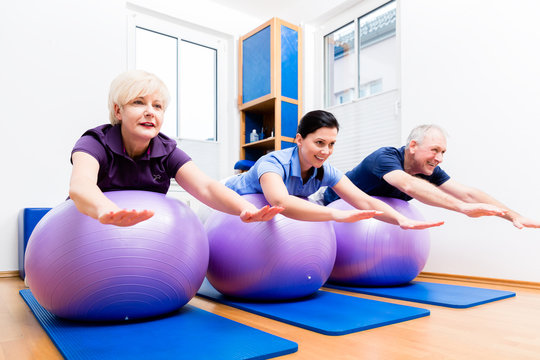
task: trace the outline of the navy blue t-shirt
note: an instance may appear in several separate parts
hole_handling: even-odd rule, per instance
[[[404,158],[405,146],[398,149],[393,147],[383,147],[375,151],[369,155],[358,165],[353,169],[345,174],[355,185],[370,196],[381,196],[401,199],[407,201],[413,198],[391,185],[384,180],[383,176],[388,173],[395,170],[404,170]],[[417,174],[416,176],[438,186],[450,179],[449,175],[439,167],[437,166],[431,175]],[[330,187],[324,192],[324,205],[328,204],[340,198]]]
[[[175,177],[178,170],[191,159],[185,152],[178,148],[175,140],[171,139],[160,133],[151,140],[147,153],[135,160],[128,156],[124,151],[120,125],[102,125],[86,131],[76,143],[71,154],[78,151],[87,153],[95,158],[99,164],[97,185],[103,192],[121,190],[143,190],[161,193],[167,193],[170,185],[170,179]]]

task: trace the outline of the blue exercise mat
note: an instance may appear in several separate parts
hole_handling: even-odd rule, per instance
[[[84,323],[61,319],[51,314],[38,303],[28,288],[19,292],[65,359],[195,359],[266,359],[296,352],[299,348],[296,343],[264,332],[188,305],[170,315],[147,321],[108,324],[100,323]]]
[[[243,301],[226,297],[220,293],[205,279],[204,283],[199,290],[198,295],[214,301],[279,321],[327,335],[342,335],[423,317],[429,315],[429,310],[413,307],[343,295],[319,290],[311,296],[302,299],[284,302],[265,302]]]
[[[407,284],[391,287],[363,287],[347,286],[328,283],[324,285],[325,287],[343,290],[353,292],[402,300],[442,306],[456,308],[467,308],[498,300],[515,296],[514,292],[463,286],[435,283],[413,281]]]

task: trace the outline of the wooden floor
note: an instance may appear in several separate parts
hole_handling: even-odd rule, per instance
[[[426,308],[431,311],[431,316],[343,336],[327,336],[282,323],[196,297],[189,304],[298,343],[299,351],[279,358],[284,360],[313,359],[487,359],[540,359],[540,289],[499,285],[428,279],[430,281],[514,291],[518,296],[466,309],[453,309],[386,299],[385,301]],[[18,277],[0,278],[0,360],[49,359],[62,359],[59,353],[17,292],[25,286]],[[347,293],[348,295],[382,300],[375,297]]]

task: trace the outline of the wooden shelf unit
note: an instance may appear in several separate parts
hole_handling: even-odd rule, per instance
[[[240,38],[239,45],[239,87],[238,106],[241,113],[240,159],[255,160],[268,152],[294,146],[294,140],[301,113],[301,33],[300,28],[277,18],[273,18]],[[259,136],[263,132],[264,138],[258,141],[250,142],[250,134],[254,128]]]

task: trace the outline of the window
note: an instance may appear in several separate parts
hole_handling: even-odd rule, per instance
[[[131,59],[134,67],[154,73],[164,81],[171,95],[171,100],[165,116],[165,121],[161,131],[169,137],[194,140],[217,141],[217,63],[218,51],[216,47],[212,46],[212,42],[206,43],[196,37],[191,37],[179,27],[146,24],[135,26],[134,38],[134,59]]]
[[[330,164],[343,171],[347,171],[355,167],[359,161],[381,146],[400,146],[401,138],[400,95],[398,77],[399,52],[396,39],[397,35],[396,22],[398,11],[396,1],[380,0],[364,0],[343,12],[336,15],[320,26],[320,31],[317,35],[319,40],[316,50],[325,54],[323,64],[317,61],[316,66],[324,65],[324,76],[315,73],[316,78],[323,86],[318,87],[317,97],[325,102],[322,105],[338,119],[340,126],[337,142],[332,156],[329,160]]]
[[[170,93],[170,102],[166,111],[166,117],[167,121],[164,121],[161,131],[168,136],[176,138],[178,135],[178,121],[170,121],[178,118],[176,89],[178,76],[177,68],[178,61],[177,38],[139,27],[136,27],[135,41],[136,39],[135,50],[136,54],[135,59],[135,67],[139,69],[143,69],[155,74],[164,81]]]
[[[216,71],[217,53],[216,49],[211,48],[194,43],[182,41],[180,51],[181,56],[180,65],[180,115],[179,119],[180,125],[180,135],[184,138],[214,141],[216,140],[216,112],[217,96]]]
[[[324,37],[325,55],[325,106],[329,107],[349,102],[356,98],[362,98],[397,88],[397,57],[396,28],[396,2],[392,1],[358,18]]]
[[[396,29],[396,3],[393,1],[361,17],[358,21],[358,26],[359,50],[358,54],[359,74],[359,98],[397,88],[397,58]]]
[[[326,36],[325,39],[325,55],[326,69],[325,74],[326,102],[326,106],[338,105],[350,101],[354,98],[356,72],[355,69],[355,27],[353,22],[352,22]]]

